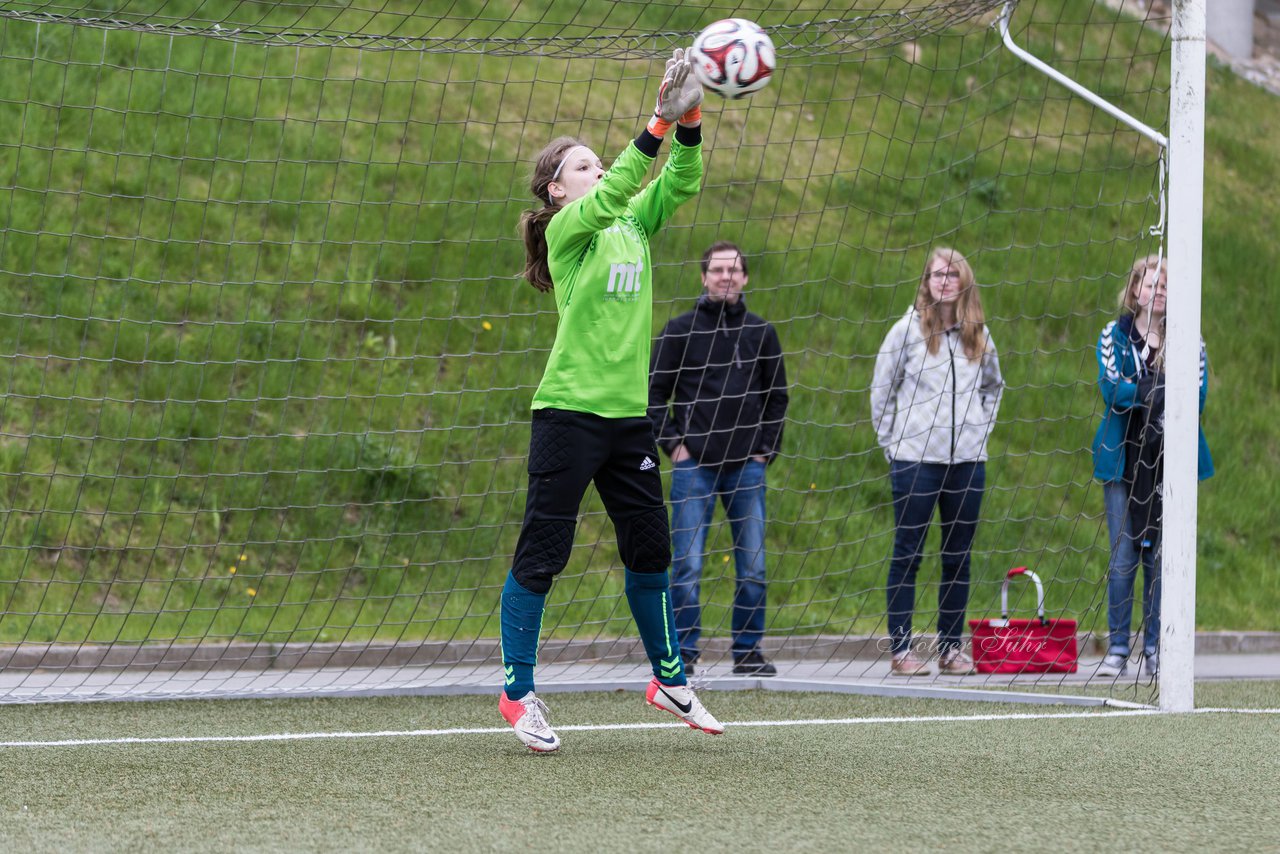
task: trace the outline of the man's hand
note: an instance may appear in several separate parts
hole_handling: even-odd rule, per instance
[[[671,459],[673,464],[682,462],[693,458],[691,454],[682,443],[675,448],[671,455]]]

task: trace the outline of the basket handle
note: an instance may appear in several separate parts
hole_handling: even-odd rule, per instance
[[[1009,581],[1017,575],[1027,575],[1035,584],[1037,599],[1037,612],[1041,625],[1047,625],[1044,609],[1044,597],[1042,584],[1037,574],[1025,567],[1012,568],[1007,572],[1006,577],[1002,583],[1001,597],[1002,609],[1002,617],[1006,622],[1009,618],[1008,593]]]

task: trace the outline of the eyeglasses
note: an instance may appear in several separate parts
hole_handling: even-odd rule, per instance
[[[707,269],[707,273],[715,275],[734,274],[743,272],[743,268],[739,266],[729,267],[718,267],[714,266]]]
[[[948,279],[958,281],[961,279],[961,273],[954,271],[934,271],[928,275],[934,280],[939,280]]]

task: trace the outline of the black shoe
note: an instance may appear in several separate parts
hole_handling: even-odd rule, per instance
[[[767,661],[759,651],[752,651],[734,659],[733,675],[770,677],[776,675],[777,671],[775,666]]]
[[[684,674],[687,676],[691,676],[695,674],[695,662],[697,662],[700,656],[695,654],[687,657],[682,656]]]

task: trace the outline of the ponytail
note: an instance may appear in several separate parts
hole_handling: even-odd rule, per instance
[[[526,252],[526,262],[523,276],[536,289],[541,292],[547,292],[553,290],[553,282],[549,271],[548,250],[545,233],[549,222],[558,211],[555,207],[547,206],[538,210],[527,210],[521,213],[518,225],[518,229],[524,241]]]

